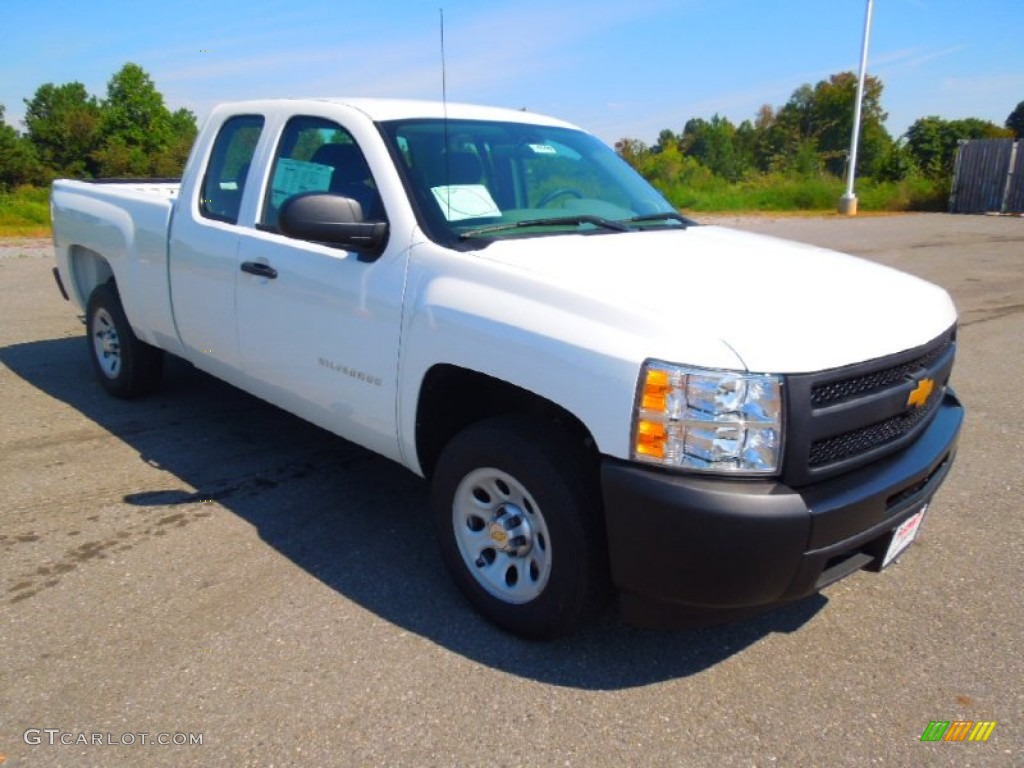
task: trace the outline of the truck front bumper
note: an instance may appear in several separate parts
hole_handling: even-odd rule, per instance
[[[709,623],[748,615],[810,595],[827,585],[862,568],[879,569],[894,529],[925,506],[951,469],[964,410],[950,388],[928,428],[913,445],[845,475],[796,489],[772,480],[714,477],[669,473],[606,457],[602,465],[602,482],[612,578],[620,593],[623,618],[642,627]]]

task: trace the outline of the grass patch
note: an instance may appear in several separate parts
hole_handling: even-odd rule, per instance
[[[51,237],[49,202],[49,189],[23,186],[10,190],[0,189],[0,237]]]
[[[856,190],[859,207],[869,211],[921,211],[944,212],[948,210],[949,192],[949,183],[944,180],[939,181],[913,177],[897,182],[869,182]]]
[[[672,204],[681,209],[697,213],[786,213],[835,211],[844,187],[840,180],[827,176],[806,177],[771,174],[731,183],[699,167],[687,169],[672,179],[654,179],[654,183]],[[947,210],[948,182],[918,178],[910,178],[899,182],[876,182],[870,179],[857,182],[858,209],[865,212],[941,211]],[[49,207],[49,189],[23,186],[12,190],[0,189],[0,237],[52,237]]]
[[[700,213],[725,212],[735,213],[752,212],[782,213],[835,211],[846,186],[838,178],[825,176],[796,177],[777,174],[771,174],[731,183],[713,175],[676,181],[655,180],[655,184],[673,205],[679,208]],[[942,211],[947,209],[948,189],[945,183],[919,178],[912,178],[897,182],[876,182],[869,179],[858,182],[856,189],[859,210],[867,212]]]

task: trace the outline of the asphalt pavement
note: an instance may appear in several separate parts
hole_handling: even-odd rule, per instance
[[[846,218],[716,218],[720,223],[848,251],[926,277],[951,291],[962,317],[954,385],[968,409],[958,459],[909,552],[882,574],[858,573],[808,600],[759,618],[714,629],[654,633],[621,625],[613,611],[578,635],[548,644],[520,641],[490,626],[471,612],[442,570],[430,528],[426,483],[396,466],[173,360],[160,393],[135,403],[113,400],[93,381],[81,325],[54,285],[52,248],[47,241],[0,241],[0,763],[6,766],[1000,766],[1024,766],[1024,601],[1020,596],[1024,558],[1024,412],[1017,400],[1024,375],[1024,218],[924,215]],[[921,742],[929,722],[996,721],[986,742]]]

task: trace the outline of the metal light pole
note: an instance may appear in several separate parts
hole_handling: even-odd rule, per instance
[[[838,212],[843,215],[857,215],[857,199],[854,193],[854,188],[864,86],[866,74],[867,62],[873,7],[873,0],[867,0],[867,6],[861,56],[860,69],[856,96],[848,167],[846,191],[839,201]]]

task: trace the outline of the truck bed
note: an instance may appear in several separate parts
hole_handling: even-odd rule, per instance
[[[117,283],[128,319],[141,340],[161,346],[177,343],[169,299],[167,252],[169,224],[180,186],[179,180],[57,180],[52,184],[51,207],[56,260],[62,275],[73,278],[64,282],[72,300],[84,313],[88,297],[87,287],[114,277]]]

